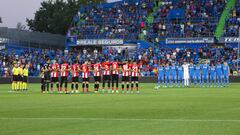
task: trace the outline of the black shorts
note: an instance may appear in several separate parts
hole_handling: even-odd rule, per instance
[[[68,78],[66,77],[61,77],[61,83],[63,83],[68,82]]]
[[[94,76],[95,83],[96,82],[101,82],[101,76]]]
[[[111,80],[110,75],[103,75],[103,81],[110,81]]]
[[[59,78],[57,77],[51,77],[51,82],[59,82]]]
[[[41,82],[43,85],[44,81],[44,78],[41,78]]]
[[[13,81],[18,81],[18,76],[17,75],[13,75]]]
[[[127,76],[122,76],[122,81],[125,82],[129,82],[130,79],[129,78],[131,77]]]
[[[138,77],[134,77],[136,76],[132,77],[131,76],[131,81],[138,81]]]
[[[89,82],[89,78],[82,78],[82,82]]]
[[[44,75],[44,80],[48,82],[50,82],[51,78],[51,76],[49,72],[45,72]]]
[[[27,76],[23,76],[23,82],[27,82],[28,81],[28,77]]]
[[[119,74],[112,74],[112,81],[118,81],[119,76],[117,75]]]
[[[18,75],[18,81],[23,81],[23,77],[20,75]]]
[[[72,77],[72,82],[79,82],[78,77]]]

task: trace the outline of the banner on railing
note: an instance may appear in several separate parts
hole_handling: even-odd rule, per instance
[[[219,43],[239,43],[240,42],[240,38],[238,37],[222,37],[219,39]]]
[[[0,43],[6,43],[10,40],[6,38],[1,38],[0,36]]]
[[[214,43],[214,38],[208,37],[204,38],[166,38],[166,44],[189,44],[187,43],[191,44],[189,43],[193,44],[206,43]]]
[[[77,45],[121,45],[125,42],[121,39],[78,39],[77,41]]]
[[[0,45],[0,50],[4,50],[6,48],[5,45]]]

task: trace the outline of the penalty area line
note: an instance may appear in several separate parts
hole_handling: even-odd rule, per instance
[[[123,118],[81,118],[75,117],[77,118],[65,117],[58,117],[60,118],[52,117],[53,118],[47,117],[44,118],[38,117],[23,118],[19,117],[4,117],[6,118],[2,117],[4,118],[0,118],[0,120],[75,120],[92,121],[155,121],[172,122],[240,122],[240,120],[226,119],[135,119],[129,118],[131,119]]]

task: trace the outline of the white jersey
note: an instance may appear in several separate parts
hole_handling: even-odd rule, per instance
[[[189,79],[189,64],[184,64],[183,66],[182,64],[184,75],[183,79],[184,78],[185,79]]]

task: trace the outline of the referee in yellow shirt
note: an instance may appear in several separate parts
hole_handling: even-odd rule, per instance
[[[18,87],[17,88],[18,90],[22,90],[23,74],[23,65],[21,64],[18,68],[18,80],[17,85]]]
[[[17,85],[18,79],[19,69],[17,64],[15,63],[13,68],[12,71],[13,78],[12,79],[12,90],[15,91],[18,89]]]
[[[23,70],[23,77],[22,88],[25,92],[27,90],[28,76],[28,65],[26,65],[28,64],[24,65]]]

